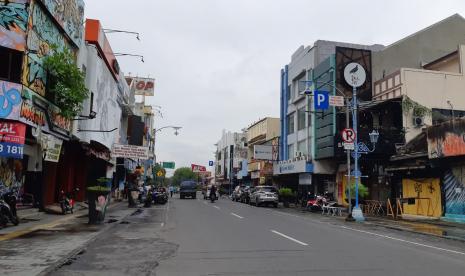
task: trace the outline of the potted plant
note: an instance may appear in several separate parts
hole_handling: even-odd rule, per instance
[[[359,202],[368,196],[369,192],[367,187],[364,184],[360,183],[358,185],[358,196]],[[355,204],[355,194],[356,189],[355,186],[355,182],[353,181],[350,186],[351,203],[353,207]],[[349,191],[349,187],[346,187],[345,193],[346,195],[345,201],[348,203]]]
[[[105,217],[106,209],[110,201],[111,183],[111,179],[101,177],[103,178],[96,179],[96,185],[87,188],[87,193],[89,208],[89,224],[100,224],[104,222]]]
[[[292,198],[293,194],[292,190],[289,188],[283,188],[279,189],[279,197],[280,197],[282,202],[283,202],[284,207],[288,208],[289,206],[290,199]]]

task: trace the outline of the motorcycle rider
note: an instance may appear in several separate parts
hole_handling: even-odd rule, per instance
[[[210,191],[210,199],[216,199],[216,192],[217,190],[215,185],[212,185]]]

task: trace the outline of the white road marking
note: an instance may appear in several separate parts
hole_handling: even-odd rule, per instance
[[[308,246],[308,244],[300,241],[284,234],[274,230],[270,230],[271,232],[283,237],[292,241],[299,244],[304,246]]]
[[[397,238],[385,235],[378,234],[371,232],[352,228],[343,226],[341,226],[341,228],[358,232],[371,235],[380,237],[397,241],[415,245],[417,246],[429,248],[434,249],[441,251],[457,254],[461,255],[465,255],[465,253],[463,252],[447,249],[433,246],[415,242],[410,241]]]
[[[220,210],[220,207],[216,206],[212,206],[215,208],[219,210]]]
[[[238,215],[234,213],[232,213],[230,214],[240,219],[243,219],[243,217]]]
[[[161,225],[161,227],[164,227],[165,223],[162,222]]]

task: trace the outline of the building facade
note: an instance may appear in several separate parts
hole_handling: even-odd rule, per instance
[[[247,130],[247,139],[248,151],[247,155],[248,161],[248,171],[253,185],[272,185],[273,167],[273,161],[278,160],[278,144],[280,132],[280,119],[267,117],[258,121],[249,126]]]

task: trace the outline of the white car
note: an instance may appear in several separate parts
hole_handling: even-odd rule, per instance
[[[271,205],[275,208],[277,208],[279,202],[278,191],[275,187],[271,186],[256,186],[253,192],[250,196],[250,204],[253,205],[257,206],[257,207],[261,205]]]

